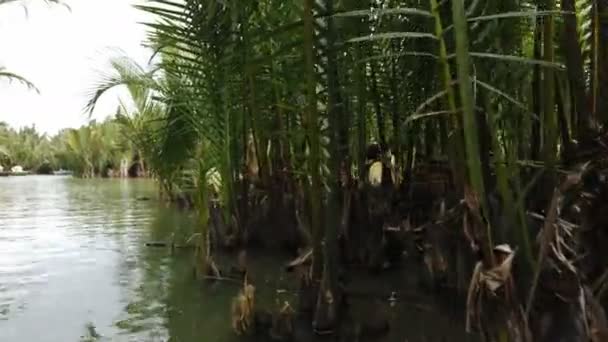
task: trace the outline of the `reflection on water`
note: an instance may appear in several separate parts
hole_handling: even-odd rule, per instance
[[[144,242],[167,240],[174,234],[177,241],[182,241],[192,234],[194,227],[194,215],[161,206],[155,199],[156,187],[152,182],[144,180],[80,180],[67,177],[30,176],[0,178],[0,342],[136,341],[205,341],[212,342],[239,341],[230,330],[229,309],[231,299],[239,287],[229,283],[202,286],[193,280],[192,256],[189,252],[178,250],[173,256],[168,249],[146,247]],[[440,335],[450,337],[445,341],[465,341],[460,324],[429,309],[425,305],[404,302],[394,309],[393,333],[382,341],[441,341]],[[255,256],[252,275],[256,288],[256,302],[269,307],[275,305],[276,289],[294,289],[293,281],[281,272],[281,258],[269,256]],[[397,284],[374,278],[362,287],[386,291],[415,287],[412,279],[399,275]],[[367,313],[363,305],[358,314],[364,320]],[[152,201],[138,201],[143,196],[152,197]]]
[[[58,341],[202,341],[238,341],[230,330],[229,313],[230,300],[238,290],[237,285],[226,283],[203,287],[193,280],[192,255],[187,251],[178,251],[172,255],[168,249],[146,247],[144,242],[170,240],[174,233],[176,241],[183,241],[193,233],[194,215],[162,206],[155,200],[156,188],[152,182],[144,180],[80,180],[67,177],[32,176],[26,177],[0,178],[0,341]],[[272,300],[275,288],[283,287],[279,260],[262,256],[255,263],[265,270],[255,277],[257,282],[269,284],[268,290],[259,290],[262,302]],[[138,201],[142,197],[151,197],[152,201]]]
[[[188,230],[192,227],[191,219],[185,214],[161,207],[153,201],[137,201],[138,196],[154,197],[156,190],[151,182],[139,180],[82,180],[60,177],[36,177],[0,178],[0,341],[77,341],[81,338],[100,340],[151,340],[166,341],[169,334],[166,328],[166,301],[169,278],[175,276],[170,270],[171,257],[165,249],[148,249],[143,242],[154,239],[161,240],[173,231]]]

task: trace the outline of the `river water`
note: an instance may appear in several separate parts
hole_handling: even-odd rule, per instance
[[[144,180],[81,180],[68,177],[29,176],[0,178],[0,342],[54,341],[61,342],[93,340],[110,341],[200,341],[201,331],[207,331],[211,341],[222,341],[229,337],[229,321],[226,315],[232,293],[203,293],[193,280],[190,255],[186,253],[172,255],[167,249],[145,247],[147,241],[167,240],[172,232],[186,234],[193,229],[192,215],[161,206],[154,199],[157,190],[152,182]],[[151,201],[140,201],[140,197],[151,197]]]
[[[158,202],[156,184],[147,180],[86,180],[54,176],[28,176],[24,177],[0,177],[0,342],[152,341],[205,341],[210,342],[239,341],[230,328],[230,300],[238,290],[238,286],[226,283],[203,286],[193,278],[192,254],[188,251],[172,252],[166,248],[146,247],[147,241],[168,241],[174,236],[177,241],[185,241],[195,229],[194,216],[190,213],[167,207]],[[445,341],[466,341],[462,334],[462,325],[419,304],[405,303],[397,309],[397,323],[391,334],[382,341],[440,341],[445,336],[450,337]],[[280,270],[285,259],[274,256],[256,256],[252,274],[256,285],[256,303],[273,305],[277,291],[294,285]],[[387,282],[371,279],[368,287],[386,287]],[[364,321],[366,313],[364,308],[358,311]],[[398,287],[409,286],[406,276],[404,281]]]

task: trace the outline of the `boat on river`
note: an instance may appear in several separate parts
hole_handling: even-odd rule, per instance
[[[73,175],[73,173],[72,171],[60,169],[60,170],[55,171],[54,170],[53,175],[64,176]]]
[[[18,165],[11,167],[11,170],[8,175],[11,176],[22,176],[29,175],[32,173],[29,171],[24,170],[22,166]]]

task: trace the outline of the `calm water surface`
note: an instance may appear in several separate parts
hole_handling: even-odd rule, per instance
[[[26,177],[0,177],[0,342],[145,341],[204,341],[209,342],[238,341],[230,329],[229,311],[230,301],[239,288],[230,282],[203,287],[192,278],[192,254],[183,250],[172,255],[168,249],[145,247],[146,241],[170,240],[173,233],[177,241],[185,241],[194,231],[194,217],[189,213],[165,207],[156,200],[156,185],[148,180],[82,180],[69,177],[30,176]],[[462,323],[455,323],[447,314],[432,309],[432,304],[403,302],[393,309],[393,330],[381,341],[464,341]],[[293,280],[285,279],[281,269],[284,258],[256,256],[252,272],[256,288],[256,303],[269,306],[274,304],[277,289],[293,288]],[[395,289],[415,289],[414,277],[409,277],[407,271],[397,276],[397,283],[375,278],[360,282],[362,287],[389,292]],[[355,315],[362,320],[367,319],[370,313],[363,302]],[[150,201],[140,201],[140,197],[151,197]]]
[[[145,241],[169,239],[171,233],[184,237],[193,230],[193,218],[186,213],[162,207],[155,199],[156,187],[152,182],[144,180],[81,180],[68,177],[30,176],[26,177],[0,177],[0,342],[54,341],[61,342],[93,340],[100,341],[199,341],[203,331],[207,341],[233,341],[229,328],[228,309],[234,286],[201,289],[192,279],[191,254],[184,252],[172,256],[168,249],[145,247]],[[137,200],[142,196],[151,197],[151,201]]]

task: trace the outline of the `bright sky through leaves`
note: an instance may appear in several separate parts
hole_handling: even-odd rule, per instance
[[[108,70],[108,57],[122,51],[142,65],[147,64],[152,51],[141,46],[146,34],[146,27],[138,23],[150,21],[146,14],[133,8],[134,0],[65,0],[71,11],[60,5],[46,5],[43,0],[33,1],[20,2],[27,5],[27,16],[23,5],[11,4],[0,6],[0,66],[6,67],[7,71],[19,74],[35,84],[42,93],[37,93],[20,84],[0,80],[0,121],[4,121],[15,127],[34,124],[39,130],[52,134],[65,127],[76,127],[86,123],[88,118],[83,109],[87,99],[87,92],[98,78],[100,70]],[[115,113],[118,105],[118,97],[125,93],[118,89],[104,95],[99,103],[93,117],[99,119]]]

